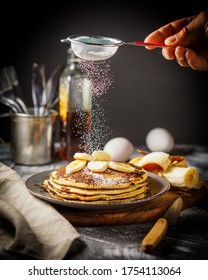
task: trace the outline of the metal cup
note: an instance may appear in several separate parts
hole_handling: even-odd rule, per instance
[[[13,161],[18,164],[29,165],[38,165],[50,163],[54,160],[54,154],[55,132],[55,123],[58,113],[52,109],[47,116],[35,116],[32,114],[25,114],[19,113],[12,115],[11,120],[11,153]]]

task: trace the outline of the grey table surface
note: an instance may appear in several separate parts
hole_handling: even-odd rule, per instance
[[[117,260],[119,259],[126,260],[185,260],[189,259],[196,260],[208,260],[208,201],[204,200],[199,204],[187,209],[183,210],[176,224],[169,227],[164,239],[155,252],[151,254],[143,253],[141,246],[141,242],[143,238],[155,222],[149,222],[118,226],[78,227],[76,227],[81,237],[75,241],[64,259],[85,260],[90,260],[94,259],[99,260],[103,259],[108,260]],[[198,167],[201,178],[208,180],[208,147],[195,145],[176,145],[173,152],[175,154],[181,154],[185,155],[189,165]],[[57,159],[51,164],[40,166],[31,166],[15,165],[12,161],[9,151],[9,146],[0,144],[0,161],[16,170],[21,177],[25,180],[31,176],[40,172],[54,169],[66,163]],[[31,259],[31,257],[7,252],[0,246],[0,259],[8,260]],[[136,149],[132,157],[137,155]]]

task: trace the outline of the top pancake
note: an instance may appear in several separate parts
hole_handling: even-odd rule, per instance
[[[92,172],[86,167],[79,171],[71,174],[66,174],[66,166],[63,166],[50,173],[50,177],[55,183],[66,186],[70,186],[87,189],[116,189],[125,188],[132,184],[137,184],[135,185],[141,184],[146,181],[148,177],[148,173],[144,169],[140,167],[135,167],[135,172],[130,173],[126,173],[113,170],[109,168],[104,172],[98,173]]]

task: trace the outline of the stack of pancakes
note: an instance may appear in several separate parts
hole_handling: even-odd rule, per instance
[[[44,181],[44,186],[52,197],[64,201],[69,201],[96,204],[100,203],[104,204],[130,202],[144,198],[149,190],[149,186],[148,173],[141,167],[134,166],[135,171],[130,173],[117,171],[109,168],[103,172],[97,173],[89,170],[87,166],[77,172],[66,174],[66,165],[51,172],[48,179]],[[133,164],[125,163],[131,166]]]

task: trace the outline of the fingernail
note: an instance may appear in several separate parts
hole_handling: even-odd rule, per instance
[[[165,44],[168,45],[174,44],[175,40],[176,42],[176,37],[174,36],[172,36],[170,37],[165,40]]]

